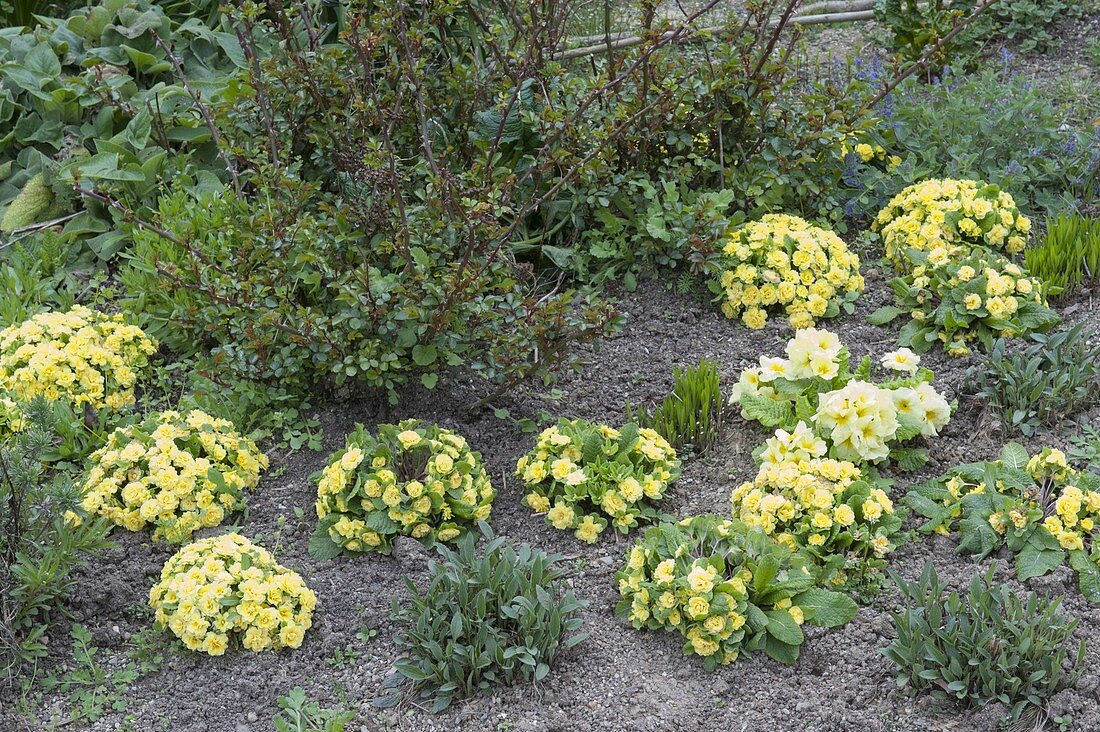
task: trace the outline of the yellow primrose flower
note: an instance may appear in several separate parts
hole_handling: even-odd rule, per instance
[[[317,603],[316,597],[298,574],[277,564],[271,554],[238,534],[234,533],[200,540],[185,546],[166,562],[158,582],[149,591],[149,601],[158,625],[176,634],[187,648],[217,656],[227,652],[231,635],[239,637],[242,646],[253,651],[299,647],[312,623],[311,617]],[[186,598],[199,597],[197,602]]]
[[[464,438],[454,432],[416,420],[407,420],[397,424],[379,424],[376,437],[360,425],[347,437],[345,450],[332,456],[328,465],[313,477],[318,486],[315,507],[320,522],[317,532],[347,552],[390,552],[394,536],[407,535],[426,543],[454,541],[473,523],[489,518],[495,493],[478,453],[471,450]],[[526,461],[524,471],[545,471],[542,461]],[[527,504],[545,511],[550,506],[529,495]],[[407,456],[412,449],[416,451],[412,460]]]
[[[658,515],[650,501],[660,499],[678,475],[680,463],[668,441],[654,430],[632,424],[617,429],[580,420],[563,420],[539,434],[534,448],[517,462],[516,474],[523,482],[527,491],[526,504],[540,512],[545,509],[548,522],[560,530],[572,530],[583,541],[596,541],[608,524],[623,534]],[[549,469],[535,469],[547,465]]]
[[[858,274],[859,260],[835,233],[815,227],[799,217],[770,213],[761,219],[731,231],[724,247],[722,267],[716,276],[716,283],[724,294],[721,311],[729,318],[739,318],[750,329],[761,329],[767,323],[769,306],[781,305],[792,327],[798,329],[813,327],[815,318],[835,315],[842,303],[852,302],[863,288],[863,280]]]
[[[91,456],[92,469],[85,480],[81,506],[86,513],[103,515],[111,522],[134,531],[141,530],[148,524],[154,524],[153,539],[183,544],[198,528],[218,526],[227,512],[241,507],[245,499],[244,491],[255,489],[269,462],[252,441],[239,435],[230,421],[214,418],[198,409],[184,415],[171,410],[152,415],[139,425],[117,429],[108,436],[106,444]],[[231,463],[228,446],[233,446],[234,458]],[[172,435],[158,440],[155,435]]]

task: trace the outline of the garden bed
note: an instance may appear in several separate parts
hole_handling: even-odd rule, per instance
[[[54,625],[38,676],[61,680],[33,686],[24,699],[0,702],[0,729],[169,730],[183,732],[257,732],[270,729],[281,698],[297,686],[314,702],[357,713],[348,730],[472,731],[633,730],[855,730],[870,732],[924,732],[928,730],[997,730],[1009,708],[996,703],[968,710],[899,689],[893,665],[879,651],[891,641],[899,591],[890,584],[847,624],[835,629],[806,628],[806,641],[795,666],[781,665],[759,652],[708,674],[699,658],[684,656],[679,634],[636,630],[614,612],[620,597],[615,576],[638,534],[624,537],[609,531],[593,546],[554,528],[524,505],[524,484],[514,476],[516,463],[536,439],[516,422],[544,413],[620,425],[628,404],[655,403],[670,391],[673,369],[712,359],[728,386],[763,354],[779,354],[792,331],[780,317],[756,331],[724,318],[699,280],[661,273],[644,277],[635,292],[610,287],[625,322],[620,334],[579,347],[582,366],[543,391],[528,387],[494,401],[494,407],[472,414],[468,408],[490,393],[484,382],[456,369],[445,372],[433,390],[403,386],[398,404],[346,387],[315,409],[324,436],[321,450],[268,450],[270,466],[237,522],[240,530],[302,576],[318,597],[312,626],[297,651],[255,653],[237,650],[215,657],[187,651],[167,633],[154,629],[148,593],[177,546],[151,542],[149,531],[112,531],[113,545],[80,570],[68,604],[73,619]],[[535,684],[503,687],[457,702],[440,714],[410,700],[385,709],[374,702],[388,693],[402,652],[390,606],[407,598],[406,579],[423,586],[432,552],[409,538],[397,539],[392,557],[375,554],[319,560],[309,554],[317,485],[312,479],[356,424],[394,423],[413,417],[454,430],[482,455],[497,494],[490,519],[494,532],[563,556],[567,584],[587,605],[581,614],[586,641],[560,654],[550,675]],[[1073,686],[1049,699],[1048,712],[1070,730],[1100,730],[1100,607],[1086,601],[1069,566],[1021,585],[1007,551],[978,563],[958,554],[955,538],[915,535],[889,557],[889,570],[914,580],[930,560],[950,588],[963,590],[974,576],[996,566],[996,583],[1050,597],[1065,595],[1063,612],[1081,620],[1072,638],[1088,643],[1083,673]],[[935,386],[958,405],[943,433],[926,443],[931,460],[916,473],[887,472],[897,502],[908,488],[962,463],[995,459],[1006,442],[1016,440],[1035,452],[1045,444],[1065,445],[1066,435],[1023,438],[1006,433],[980,400],[964,396],[985,355],[951,358],[937,347],[920,362],[936,373]],[[728,516],[731,488],[756,474],[752,452],[772,431],[733,415],[709,455],[684,460],[683,473],[659,508],[676,517],[711,512]],[[1076,109],[1100,112],[1096,94],[1100,71],[1083,63],[1086,42],[1100,27],[1100,15],[1054,26],[1066,45],[1055,54],[1020,58],[1024,73],[1079,100]],[[902,321],[880,326],[868,325],[867,315],[892,302],[888,269],[877,251],[860,251],[867,286],[852,312],[817,324],[840,335],[854,361],[893,350]],[[857,52],[862,29],[811,30],[812,54]],[[1090,292],[1056,304],[1066,323],[1100,327],[1100,311]],[[73,653],[72,634],[85,627],[98,651]],[[73,704],[87,705],[94,713],[72,723]],[[200,531],[197,538],[225,532],[222,526]],[[847,231],[843,238],[855,247],[860,232]],[[82,673],[101,680],[81,685]],[[1097,424],[1100,406],[1087,415]]]
[[[479,394],[459,378],[433,394],[410,389],[398,407],[357,399],[329,405],[319,414],[325,431],[325,451],[272,457],[272,466],[250,503],[245,526],[250,536],[277,553],[281,563],[300,571],[319,597],[314,627],[298,652],[220,656],[167,651],[161,668],[126,689],[126,712],[92,725],[92,729],[116,729],[127,718],[133,729],[218,730],[267,730],[279,696],[299,685],[314,699],[332,705],[342,698],[362,715],[350,729],[463,730],[654,730],[771,729],[921,731],[936,729],[994,730],[1005,710],[996,704],[969,712],[910,698],[896,688],[890,663],[876,650],[890,641],[896,591],[882,594],[849,624],[834,630],[809,629],[800,660],[791,668],[759,655],[706,674],[698,659],[682,657],[678,636],[656,632],[639,633],[613,614],[618,595],[614,576],[632,542],[610,537],[590,547],[551,527],[522,504],[523,491],[511,472],[533,439],[489,413],[471,419],[464,410]],[[423,579],[428,552],[412,541],[400,541],[393,557],[369,556],[314,562],[307,551],[316,485],[309,480],[357,421],[369,425],[416,416],[459,431],[483,454],[498,494],[491,519],[495,530],[566,556],[572,588],[590,604],[583,614],[586,641],[563,655],[554,673],[538,685],[499,688],[434,715],[412,705],[379,711],[373,705],[400,654],[389,617],[390,601],[404,597],[404,578]],[[507,405],[514,415],[532,414],[539,409],[613,423],[623,420],[624,403],[655,400],[670,388],[672,367],[715,358],[728,380],[763,353],[779,352],[789,335],[785,324],[754,331],[732,326],[697,294],[679,295],[655,280],[622,297],[627,323],[622,333],[590,353],[583,371],[560,382],[560,397],[550,401],[534,395]],[[135,650],[134,638],[149,626],[145,595],[174,549],[149,542],[147,534],[116,531],[116,546],[92,564],[74,594],[76,619],[91,630],[106,669],[122,665]],[[757,425],[734,420],[710,456],[686,462],[682,478],[662,507],[674,515],[729,511],[729,490],[755,473],[750,453],[768,434]],[[1065,611],[1083,619],[1076,635],[1089,643],[1086,671],[1076,685],[1051,701],[1054,714],[1072,714],[1074,730],[1100,726],[1100,610],[1081,598],[1073,571],[1063,568],[1028,585],[1046,595],[1066,594]],[[978,404],[963,399],[944,434],[929,442],[932,461],[920,474],[895,474],[895,493],[959,463],[995,458],[1006,438]],[[962,588],[991,562],[976,564],[956,554],[954,540],[938,537],[907,542],[890,559],[890,569],[913,579],[930,559],[951,587]],[[866,325],[865,316],[888,300],[888,292],[879,270],[872,270],[855,313],[830,322],[827,327],[843,335],[856,358],[893,348],[896,329]],[[957,360],[937,352],[923,357],[950,398],[957,396],[979,355]],[[1092,299],[1082,299],[1063,309],[1068,319],[1100,323]],[[42,722],[67,717],[65,696],[42,699]],[[998,581],[1017,588],[1010,557],[995,558]],[[365,643],[357,635],[365,626],[379,632]],[[62,655],[68,650],[67,639],[58,635],[53,644]]]

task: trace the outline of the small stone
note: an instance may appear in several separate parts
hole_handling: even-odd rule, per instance
[[[247,718],[249,722],[255,722],[258,720],[258,716],[255,711],[251,711],[247,713]]]

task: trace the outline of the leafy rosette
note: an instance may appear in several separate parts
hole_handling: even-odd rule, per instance
[[[1021,581],[1045,575],[1068,561],[1078,574],[1081,593],[1091,602],[1100,603],[1100,547],[1095,540],[1100,520],[1100,476],[1070,467],[1061,451],[1049,447],[1030,457],[1026,449],[1015,442],[1005,445],[998,460],[955,466],[943,476],[913,488],[905,499],[914,512],[927,520],[920,528],[921,532],[959,536],[959,551],[979,560],[1005,547],[1015,555],[1017,575]]]
[[[351,553],[370,552],[390,553],[395,536],[410,536],[426,544],[454,541],[477,522],[489,519],[495,493],[478,452],[473,451],[462,436],[436,425],[408,419],[398,424],[380,424],[374,437],[361,424],[347,437],[345,448],[331,456],[327,467],[311,478],[319,484],[315,506],[319,522],[310,545],[315,557],[332,557],[344,551]]]
[[[761,651],[778,661],[790,664],[797,660],[804,638],[803,623],[833,628],[849,622],[857,614],[857,605],[845,594],[816,587],[809,558],[772,540],[762,532],[710,514],[652,526],[630,551],[625,564],[617,574],[621,598],[615,613],[629,620],[635,628],[677,632],[684,638],[684,654],[701,656],[708,672],[737,659],[740,655]]]
[[[989,250],[975,249],[966,254],[936,263],[922,254],[914,255],[915,265],[910,272],[891,280],[895,303],[877,309],[868,319],[872,324],[881,325],[905,315],[911,319],[899,330],[898,343],[922,354],[938,344],[951,356],[962,356],[970,353],[972,344],[979,343],[988,351],[996,338],[1009,338],[1032,332],[1045,331],[1060,322],[1058,314],[1049,308],[1043,284],[1018,265]]]
[[[540,433],[533,449],[518,461],[516,475],[522,479],[528,491],[524,501],[536,512],[543,513],[555,528],[572,531],[583,541],[594,544],[609,524],[624,534],[640,524],[654,521],[658,515],[653,503],[662,498],[679,475],[680,462],[670,444],[654,430],[629,423],[619,429],[580,420],[563,420]]]

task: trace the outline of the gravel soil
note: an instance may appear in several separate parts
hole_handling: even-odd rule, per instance
[[[397,408],[368,397],[328,403],[317,414],[326,433],[322,452],[271,453],[271,467],[238,524],[242,532],[271,549],[281,563],[301,572],[320,600],[303,646],[294,652],[231,652],[218,659],[185,651],[165,634],[150,633],[146,596],[173,548],[150,542],[148,533],[113,532],[114,545],[82,572],[70,605],[75,620],[89,629],[99,649],[95,662],[108,673],[123,668],[137,654],[164,653],[159,668],[125,685],[120,708],[92,724],[70,723],[71,698],[56,692],[20,700],[0,695],[0,731],[57,729],[259,732],[271,729],[278,697],[298,685],[323,706],[344,706],[359,713],[349,730],[515,730],[548,732],[552,730],[848,730],[866,732],[925,732],[929,730],[996,730],[1004,709],[998,705],[964,710],[898,691],[888,662],[877,650],[890,641],[896,592],[884,592],[848,625],[833,630],[809,629],[799,662],[788,668],[760,654],[707,674],[697,659],[683,657],[677,635],[636,631],[612,612],[619,594],[613,577],[631,542],[610,537],[590,548],[521,505],[522,488],[511,475],[516,462],[534,438],[488,412],[471,416],[466,408],[484,394],[481,386],[456,373],[431,392],[410,389]],[[533,685],[498,689],[434,715],[415,706],[381,710],[372,705],[401,655],[389,617],[391,602],[405,597],[404,579],[422,580],[428,553],[413,542],[402,542],[393,557],[369,556],[315,562],[307,554],[316,485],[309,479],[357,422],[369,425],[415,416],[460,431],[483,456],[498,491],[491,522],[495,531],[566,556],[572,588],[588,605],[582,614],[588,639],[562,656],[548,679]],[[714,358],[729,382],[762,354],[780,354],[790,332],[785,323],[773,320],[763,331],[750,331],[721,317],[700,293],[681,294],[661,280],[644,281],[636,293],[617,293],[626,322],[622,333],[587,350],[581,372],[564,376],[552,393],[524,393],[503,404],[515,417],[536,416],[538,410],[620,424],[626,403],[657,400],[670,388],[672,368]],[[1006,586],[1066,597],[1064,610],[1082,619],[1075,635],[1089,644],[1085,670],[1076,685],[1052,699],[1051,714],[1072,716],[1071,730],[1100,730],[1100,609],[1085,602],[1068,567],[1019,587],[1008,555],[977,564],[956,554],[953,539],[916,537],[891,556],[891,570],[915,578],[930,559],[947,582],[958,589],[992,565]],[[950,359],[937,351],[923,360],[937,375],[936,385],[960,403],[944,434],[928,443],[932,462],[919,474],[893,475],[895,499],[910,486],[960,463],[995,457],[1006,438],[978,402],[964,396],[970,370],[981,358]],[[682,477],[662,506],[675,515],[728,511],[732,485],[755,474],[750,452],[768,435],[763,429],[734,418],[718,447],[703,459],[686,459]],[[882,327],[867,326],[865,317],[891,297],[882,271],[866,265],[867,288],[854,313],[823,324],[847,342],[855,359],[893,349],[899,322]],[[51,657],[39,673],[59,673],[73,664],[64,622],[50,639]],[[1097,305],[1088,297],[1061,308],[1067,321],[1097,321]],[[1087,33],[1071,42],[1067,57],[1076,63]],[[1067,434],[1030,442],[1065,445]]]

